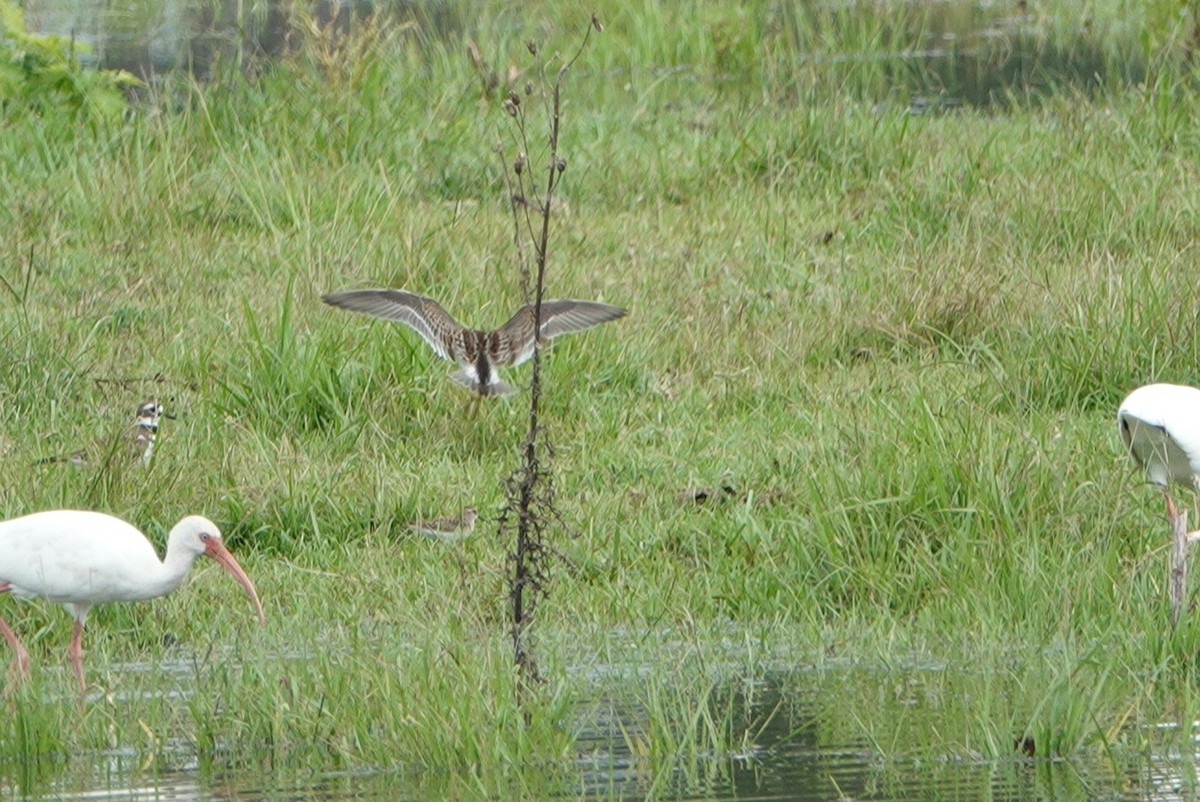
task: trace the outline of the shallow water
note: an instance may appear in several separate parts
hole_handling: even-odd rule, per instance
[[[731,746],[715,750],[704,746],[664,759],[662,744],[651,745],[656,728],[643,691],[627,666],[592,664],[572,672],[595,681],[596,697],[580,703],[576,712],[577,758],[547,781],[542,798],[576,799],[831,800],[975,800],[993,802],[1035,800],[1179,800],[1196,798],[1195,768],[1200,752],[1200,730],[1192,723],[1185,737],[1174,724],[1150,728],[1151,748],[1094,750],[1069,760],[1025,757],[1014,745],[1011,755],[988,759],[962,746],[946,747],[938,734],[959,732],[958,718],[971,708],[952,696],[963,691],[963,671],[932,664],[869,666],[851,664],[769,671],[757,679],[733,678],[715,682],[711,698],[714,710],[732,712]],[[291,800],[298,802],[455,798],[471,797],[471,779],[395,766],[366,767],[326,773],[305,768],[231,771],[199,766],[185,744],[174,744],[155,760],[158,770],[140,766],[136,755],[118,752],[77,755],[52,766],[18,766],[0,763],[0,800]],[[882,727],[861,719],[865,712],[876,715]],[[520,786],[526,798],[532,795],[526,782]]]
[[[1194,735],[1187,751],[1163,742],[1147,753],[1124,754],[1119,750],[1071,760],[1034,758],[1021,754],[1014,739],[1011,755],[992,760],[966,748],[940,746],[936,733],[956,730],[954,719],[963,713],[962,700],[945,700],[942,695],[959,687],[944,667],[928,665],[908,668],[851,666],[772,673],[759,682],[734,681],[723,690],[736,714],[735,732],[744,733],[736,749],[696,762],[682,760],[671,777],[653,776],[616,733],[636,731],[649,717],[628,700],[613,699],[610,708],[579,736],[581,752],[593,749],[591,761],[580,761],[582,797],[772,800],[993,800],[1167,800],[1196,798],[1194,774],[1200,743]],[[863,708],[892,723],[880,729],[893,739],[883,745],[865,734],[873,724],[859,720]],[[843,693],[867,702],[860,705],[839,698]]]
[[[945,111],[964,106],[1002,106],[1019,97],[1066,89],[1088,92],[1103,85],[1141,81],[1145,73],[1136,36],[1120,56],[1103,46],[1086,9],[1068,26],[1070,36],[1049,36],[1047,21],[1020,2],[937,0],[909,3],[910,12],[896,28],[883,21],[874,52],[842,53],[822,48],[823,28],[853,29],[878,11],[874,0],[825,0],[779,6],[768,23],[775,34],[793,38],[801,52],[812,46],[802,61],[842,71],[871,73],[880,102],[901,98],[915,114]],[[167,0],[163,2],[122,4],[95,0],[24,0],[26,24],[30,31],[67,37],[83,45],[85,63],[127,70],[146,78],[182,67],[205,80],[220,58],[247,67],[259,59],[275,57],[287,49],[292,4],[275,0]],[[418,39],[457,36],[466,27],[459,17],[461,5],[432,0],[387,0],[376,4],[329,0],[315,4],[318,25],[345,25],[350,14],[374,5],[392,9]],[[644,65],[652,71],[687,81],[696,78],[686,65]],[[502,4],[515,27],[523,24],[519,4]],[[725,76],[710,76],[719,81],[738,81],[747,65],[738,65]],[[729,34],[716,24],[709,33],[716,44]]]

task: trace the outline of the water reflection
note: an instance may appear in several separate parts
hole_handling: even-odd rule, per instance
[[[877,100],[901,96],[915,114],[944,111],[966,105],[995,107],[1016,98],[1069,88],[1086,92],[1101,86],[1142,81],[1146,69],[1136,40],[1122,52],[1111,41],[1105,46],[1085,11],[1065,34],[1049,35],[1050,21],[1031,12],[1022,1],[1010,4],[942,0],[904,4],[907,12],[888,11],[887,4],[848,2],[804,2],[773,4],[763,24],[771,36],[785,38],[801,57],[794,69],[815,68],[832,83],[861,86]],[[206,80],[220,58],[241,65],[278,55],[288,47],[296,4],[283,0],[169,0],[159,3],[114,4],[111,0],[27,0],[23,2],[28,30],[69,37],[88,46],[87,63],[128,70],[143,77],[183,68]],[[456,36],[465,27],[461,15],[469,12],[471,4],[429,0],[325,0],[312,4],[313,21],[319,26],[345,26],[352,15],[382,8],[420,32],[420,39]],[[642,65],[653,73],[693,77],[686,65]],[[746,64],[735,64],[719,80],[735,80],[752,69]],[[858,43],[843,50],[829,50],[826,42]],[[716,29],[708,33],[718,41],[729,33]]]
[[[185,802],[198,802],[202,800],[237,800],[241,802],[324,802],[328,800],[379,800],[412,798],[413,787],[402,785],[396,777],[382,774],[328,774],[302,778],[273,775],[231,776],[214,775],[203,779],[194,772],[169,772],[139,777],[135,771],[133,775],[116,773],[87,780],[86,787],[71,788],[65,783],[31,796],[3,796],[20,800],[135,800]]]
[[[961,669],[919,664],[899,667],[848,665],[769,671],[753,678],[731,676],[713,682],[700,710],[664,703],[664,690],[634,666],[593,665],[572,673],[599,692],[576,708],[576,759],[559,771],[534,766],[518,785],[523,796],[535,798],[769,800],[820,802],[836,800],[947,800],[997,802],[1035,800],[1179,800],[1195,798],[1195,764],[1200,755],[1200,728],[1159,727],[1150,735],[1163,741],[1151,747],[1086,752],[1070,760],[1029,759],[1016,753],[987,759],[961,746],[962,717],[971,715],[968,689],[980,679]],[[24,767],[0,762],[0,798],[22,800],[289,800],[294,801],[477,798],[483,785],[468,777],[398,766],[365,767],[351,771],[321,772],[302,767],[227,770],[199,765],[186,743],[172,744],[149,766],[139,764],[137,755],[123,752],[72,756],[58,763]],[[733,722],[715,738],[680,739],[673,753],[663,721],[704,726],[706,709],[716,722]]]
[[[732,680],[713,693],[712,706],[733,711],[732,746],[723,753],[711,753],[694,760],[680,756],[666,778],[640,751],[652,714],[635,700],[621,694],[607,698],[579,736],[582,798],[685,798],[777,800],[824,802],[835,800],[978,800],[982,802],[1024,802],[1028,800],[1179,800],[1196,798],[1196,765],[1200,755],[1200,726],[1194,726],[1188,749],[1179,750],[1176,739],[1154,745],[1148,752],[1111,745],[1108,752],[1087,752],[1069,760],[1026,757],[1017,752],[991,759],[961,746],[960,719],[972,716],[969,689],[982,678],[942,666],[920,665],[901,668],[851,666],[770,673],[758,681]],[[875,742],[872,731],[887,735],[887,743]],[[874,715],[878,726],[862,717]]]
[[[836,737],[846,727],[832,718],[848,712],[829,692],[829,681],[841,682],[861,673],[860,669],[828,672],[776,673],[756,682],[736,681],[714,694],[713,705],[734,712],[735,748],[724,754],[709,754],[699,767],[682,758],[665,781],[637,751],[649,713],[626,698],[609,698],[607,709],[580,736],[582,788],[584,798],[690,798],[818,801],[839,800],[1026,800],[1040,798],[1083,799],[1087,796],[1039,797],[1039,764],[1015,758],[998,763],[935,754],[908,760],[887,759],[865,738]],[[940,723],[919,710],[913,715],[927,727],[936,728]],[[1066,763],[1043,766],[1052,773],[1072,772]],[[888,672],[887,685],[898,679]]]
[[[79,55],[85,64],[128,71],[147,79],[165,72],[184,69],[202,80],[208,79],[220,58],[244,65],[253,60],[278,56],[289,48],[298,4],[289,0],[167,0],[151,3],[115,3],[110,0],[27,0],[23,4],[27,30],[31,32],[61,36],[83,45]],[[352,15],[369,13],[373,4],[359,0],[319,0],[304,6],[311,22],[320,27],[346,28]],[[387,0],[379,4],[396,16],[441,24],[445,22],[435,2],[415,3],[410,0]]]
[[[907,13],[885,15],[872,12],[870,3],[850,1],[798,3],[784,25],[795,48],[804,54],[803,62],[831,72],[841,80],[851,75],[870,88],[875,98],[907,97],[911,111],[918,114],[956,109],[961,106],[1002,107],[1016,98],[1044,95],[1053,91],[1074,90],[1086,95],[1101,87],[1142,82],[1146,66],[1136,41],[1122,42],[1098,29],[1087,9],[1058,8],[1062,32],[1051,32],[1057,21],[1035,11],[1023,1],[1007,3],[949,1],[906,3]],[[865,49],[838,51],[821,46],[824,40],[843,42],[849,37],[829,35],[834,31],[858,31],[867,42]]]

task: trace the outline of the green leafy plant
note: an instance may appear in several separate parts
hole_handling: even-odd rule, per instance
[[[22,9],[13,0],[0,0],[0,116],[6,117],[26,111],[42,114],[63,111],[93,123],[118,121],[127,109],[126,87],[143,85],[139,79],[124,70],[85,69],[76,58],[78,52],[86,52],[86,46],[62,37],[32,34],[26,31]]]

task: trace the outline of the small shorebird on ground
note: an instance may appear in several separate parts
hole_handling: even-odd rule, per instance
[[[148,398],[137,407],[135,422],[122,433],[123,443],[117,445],[118,449],[125,451],[132,463],[140,463],[145,466],[150,464],[161,418],[174,419],[173,415],[166,413],[162,405],[155,398]],[[80,449],[66,456],[54,456],[37,460],[35,464],[41,464],[59,462],[68,462],[80,468],[88,463],[87,449]]]
[[[451,375],[452,379],[483,396],[509,394],[516,390],[498,377],[497,368],[520,365],[532,356],[534,350],[556,336],[582,331],[596,325],[623,317],[626,313],[625,308],[597,302],[577,300],[542,300],[539,331],[534,331],[534,304],[523,305],[501,328],[489,331],[466,329],[431,298],[403,290],[385,289],[361,289],[323,295],[323,300],[330,305],[406,324],[417,332],[437,355],[460,364],[460,369]]]
[[[166,412],[161,404],[155,398],[145,400],[138,408],[136,422],[126,433],[126,437],[129,443],[129,452],[132,459],[141,461],[143,465],[148,465],[152,458],[160,421],[163,417],[173,420],[174,416]]]
[[[87,452],[84,448],[74,451],[67,455],[57,455],[38,459],[33,462],[36,465],[66,462],[76,467],[84,467],[87,463]]]
[[[464,539],[472,533],[477,519],[477,511],[475,507],[467,506],[459,515],[442,518],[413,521],[407,525],[416,533],[428,538],[444,542],[454,542]]]

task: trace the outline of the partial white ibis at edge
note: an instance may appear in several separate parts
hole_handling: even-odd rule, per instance
[[[1118,423],[1122,439],[1136,462],[1144,470],[1149,481],[1159,486],[1164,494],[1168,517],[1174,529],[1179,512],[1170,492],[1170,484],[1185,485],[1200,494],[1200,389],[1175,384],[1152,384],[1137,388],[1124,399],[1118,411]],[[1200,538],[1200,531],[1189,534],[1190,541]]]
[[[55,510],[36,513],[0,522],[0,594],[7,592],[19,598],[42,598],[65,605],[75,618],[74,634],[68,652],[81,687],[86,687],[82,663],[82,636],[88,611],[94,605],[107,602],[151,599],[170,593],[183,583],[195,559],[204,554],[217,561],[247,590],[261,623],[265,622],[262,606],[250,579],[224,545],[219,529],[203,516],[185,516],[169,533],[165,557],[160,561],[151,543],[136,527],[116,517],[93,511]],[[16,653],[15,663],[18,682],[29,675],[29,654],[8,624],[0,616],[0,632]]]

